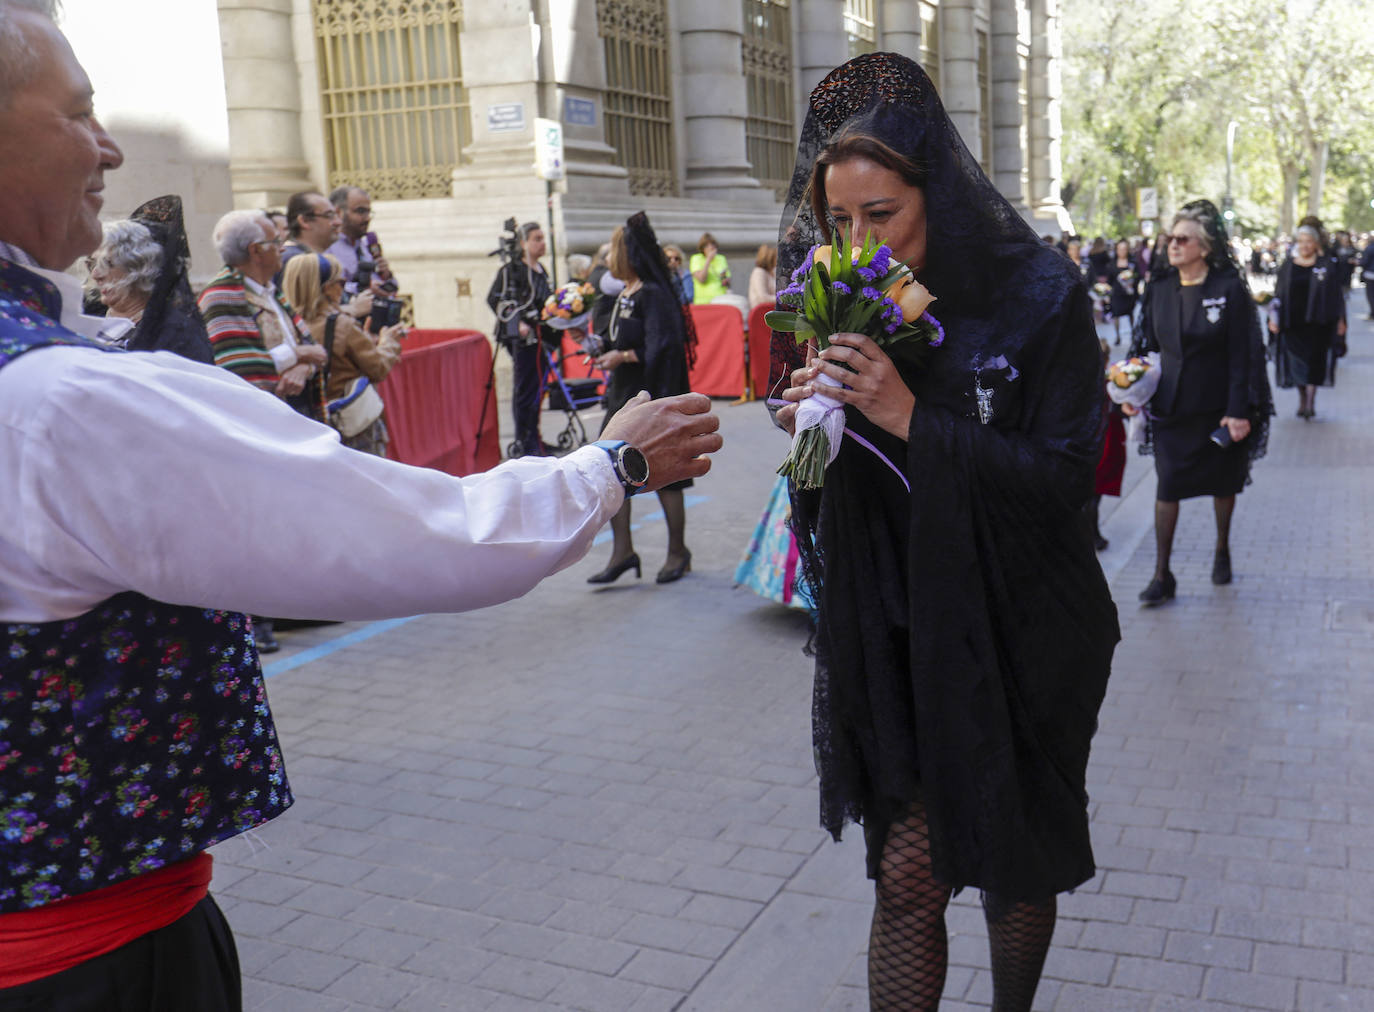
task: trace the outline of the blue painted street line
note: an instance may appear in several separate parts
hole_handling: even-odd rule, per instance
[[[645,516],[636,522],[632,522],[631,532],[638,531],[643,524],[664,517],[660,510]],[[684,507],[689,508],[709,500],[710,496],[699,496],[687,495],[684,499]],[[597,535],[593,542],[593,546],[601,545],[612,539],[613,536],[609,526]]]
[[[289,657],[263,665],[263,677],[269,677],[289,671],[371,638],[412,621],[420,616],[409,616],[395,619],[377,621],[352,631],[337,638],[302,651]]]

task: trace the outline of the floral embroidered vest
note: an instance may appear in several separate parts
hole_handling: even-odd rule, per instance
[[[0,913],[36,907],[124,880],[186,858],[274,818],[293,803],[249,624],[244,615],[161,603],[128,591],[73,619],[35,624],[0,624]],[[54,322],[60,309],[57,292],[33,274],[0,259],[0,369],[28,351],[54,345],[90,345]]]

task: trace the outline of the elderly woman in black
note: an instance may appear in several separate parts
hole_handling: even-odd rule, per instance
[[[1205,495],[1213,496],[1217,535],[1211,579],[1217,586],[1232,582],[1229,533],[1236,496],[1248,482],[1251,461],[1265,450],[1271,405],[1256,307],[1240,270],[1230,255],[1223,221],[1212,203],[1200,199],[1184,206],[1174,219],[1168,241],[1169,269],[1147,286],[1141,324],[1131,354],[1159,351],[1162,373],[1158,389],[1148,405],[1157,476],[1155,518],[1157,555],[1154,576],[1138,599],[1148,607],[1173,599],[1177,583],[1169,567],[1180,500]]]
[[[926,73],[906,57],[881,53],[858,57],[831,73],[813,92],[779,236],[779,278],[789,280],[814,244],[828,241],[838,229],[883,239],[938,299],[931,308],[947,336],[921,366],[893,361],[870,337],[838,333],[821,353],[801,353],[789,335],[774,334],[772,389],[786,387],[777,416],[784,428],[795,424],[795,404],[813,394],[821,373],[846,385],[825,390],[845,405],[845,435],[818,493],[792,488],[794,530],[817,613],[813,717],[823,825],[837,837],[849,821],[863,823],[876,901],[869,946],[869,992],[872,1008],[909,1012],[938,1006],[948,961],[944,914],[953,891],[970,886],[983,890],[992,958],[995,1009],[1029,1010],[1056,920],[1056,896],[1093,876],[1084,783],[1088,752],[1118,633],[1115,612],[1083,518],[1101,448],[1102,371],[1088,301],[1076,267],[1037,237],[985,176],[955,131]]]
[[[657,398],[690,392],[689,367],[695,356],[695,333],[687,307],[681,303],[680,290],[646,215],[640,211],[613,233],[608,265],[613,276],[627,283],[615,300],[607,335],[608,348],[595,363],[611,373],[605,396],[606,422],[627,402],[642,390]],[[655,580],[659,584],[675,582],[691,569],[691,553],[685,542],[685,489],[692,484],[691,478],[659,490],[658,499],[669,530],[667,557]],[[631,567],[640,576],[642,567],[631,538],[631,500],[627,497],[619,512],[611,520],[614,543],[607,568],[587,579],[590,584],[612,583]]]
[[[1275,372],[1278,385],[1284,389],[1298,387],[1300,396],[1297,417],[1309,420],[1315,416],[1315,399],[1318,385],[1334,385],[1337,358],[1345,354],[1346,313],[1338,259],[1324,251],[1319,230],[1315,225],[1305,224],[1297,230],[1292,254],[1279,268],[1276,284],[1277,320],[1271,320],[1269,328],[1276,338]]]
[[[96,300],[88,301],[87,310],[129,320],[134,324],[120,343],[130,351],[170,351],[195,361],[213,365],[213,351],[188,280],[189,246],[183,224],[181,198],[171,195],[152,199],[135,210],[129,219],[106,224],[101,245],[88,259],[89,287]]]

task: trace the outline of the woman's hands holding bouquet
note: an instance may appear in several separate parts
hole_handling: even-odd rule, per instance
[[[829,336],[830,345],[818,354],[808,345],[807,366],[792,373],[792,386],[783,392],[782,398],[790,403],[779,410],[778,421],[792,434],[796,410],[795,404],[815,393],[814,381],[819,374],[827,375],[844,385],[840,387],[824,386],[824,393],[833,399],[855,407],[876,425],[900,439],[907,440],[916,399],[890,358],[871,338],[855,333],[836,333]]]

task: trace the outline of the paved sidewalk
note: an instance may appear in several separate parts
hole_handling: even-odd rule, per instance
[[[706,1012],[827,1012],[866,1009],[863,957],[871,899],[857,833],[837,847],[818,829],[809,737],[810,675],[802,616],[731,588],[731,576],[785,447],[757,407],[719,404],[729,445],[713,474],[688,493],[693,574],[671,587],[652,584],[667,541],[654,501],[636,503],[637,545],[649,573],[597,591],[582,582],[605,563],[606,547],[517,602],[475,614],[422,617],[394,626],[331,626],[287,633],[268,682],[298,803],[274,825],[216,849],[215,891],[238,936],[250,1010],[700,1010]],[[1150,612],[1134,603],[1152,568],[1152,468],[1133,456],[1124,500],[1104,503],[1107,568],[1125,631],[1088,774],[1099,876],[1060,903],[1061,918],[1036,1008],[1073,1010],[1374,1009],[1374,687],[1374,540],[1367,503],[1374,490],[1374,328],[1356,319],[1339,387],[1320,391],[1314,423],[1294,419],[1295,394],[1282,390],[1269,448],[1235,514],[1232,586],[1210,585],[1211,515],[1205,499],[1185,503],[1175,555],[1179,600]],[[943,1009],[988,1008],[991,988],[977,896],[963,895],[950,910],[951,966]]]

